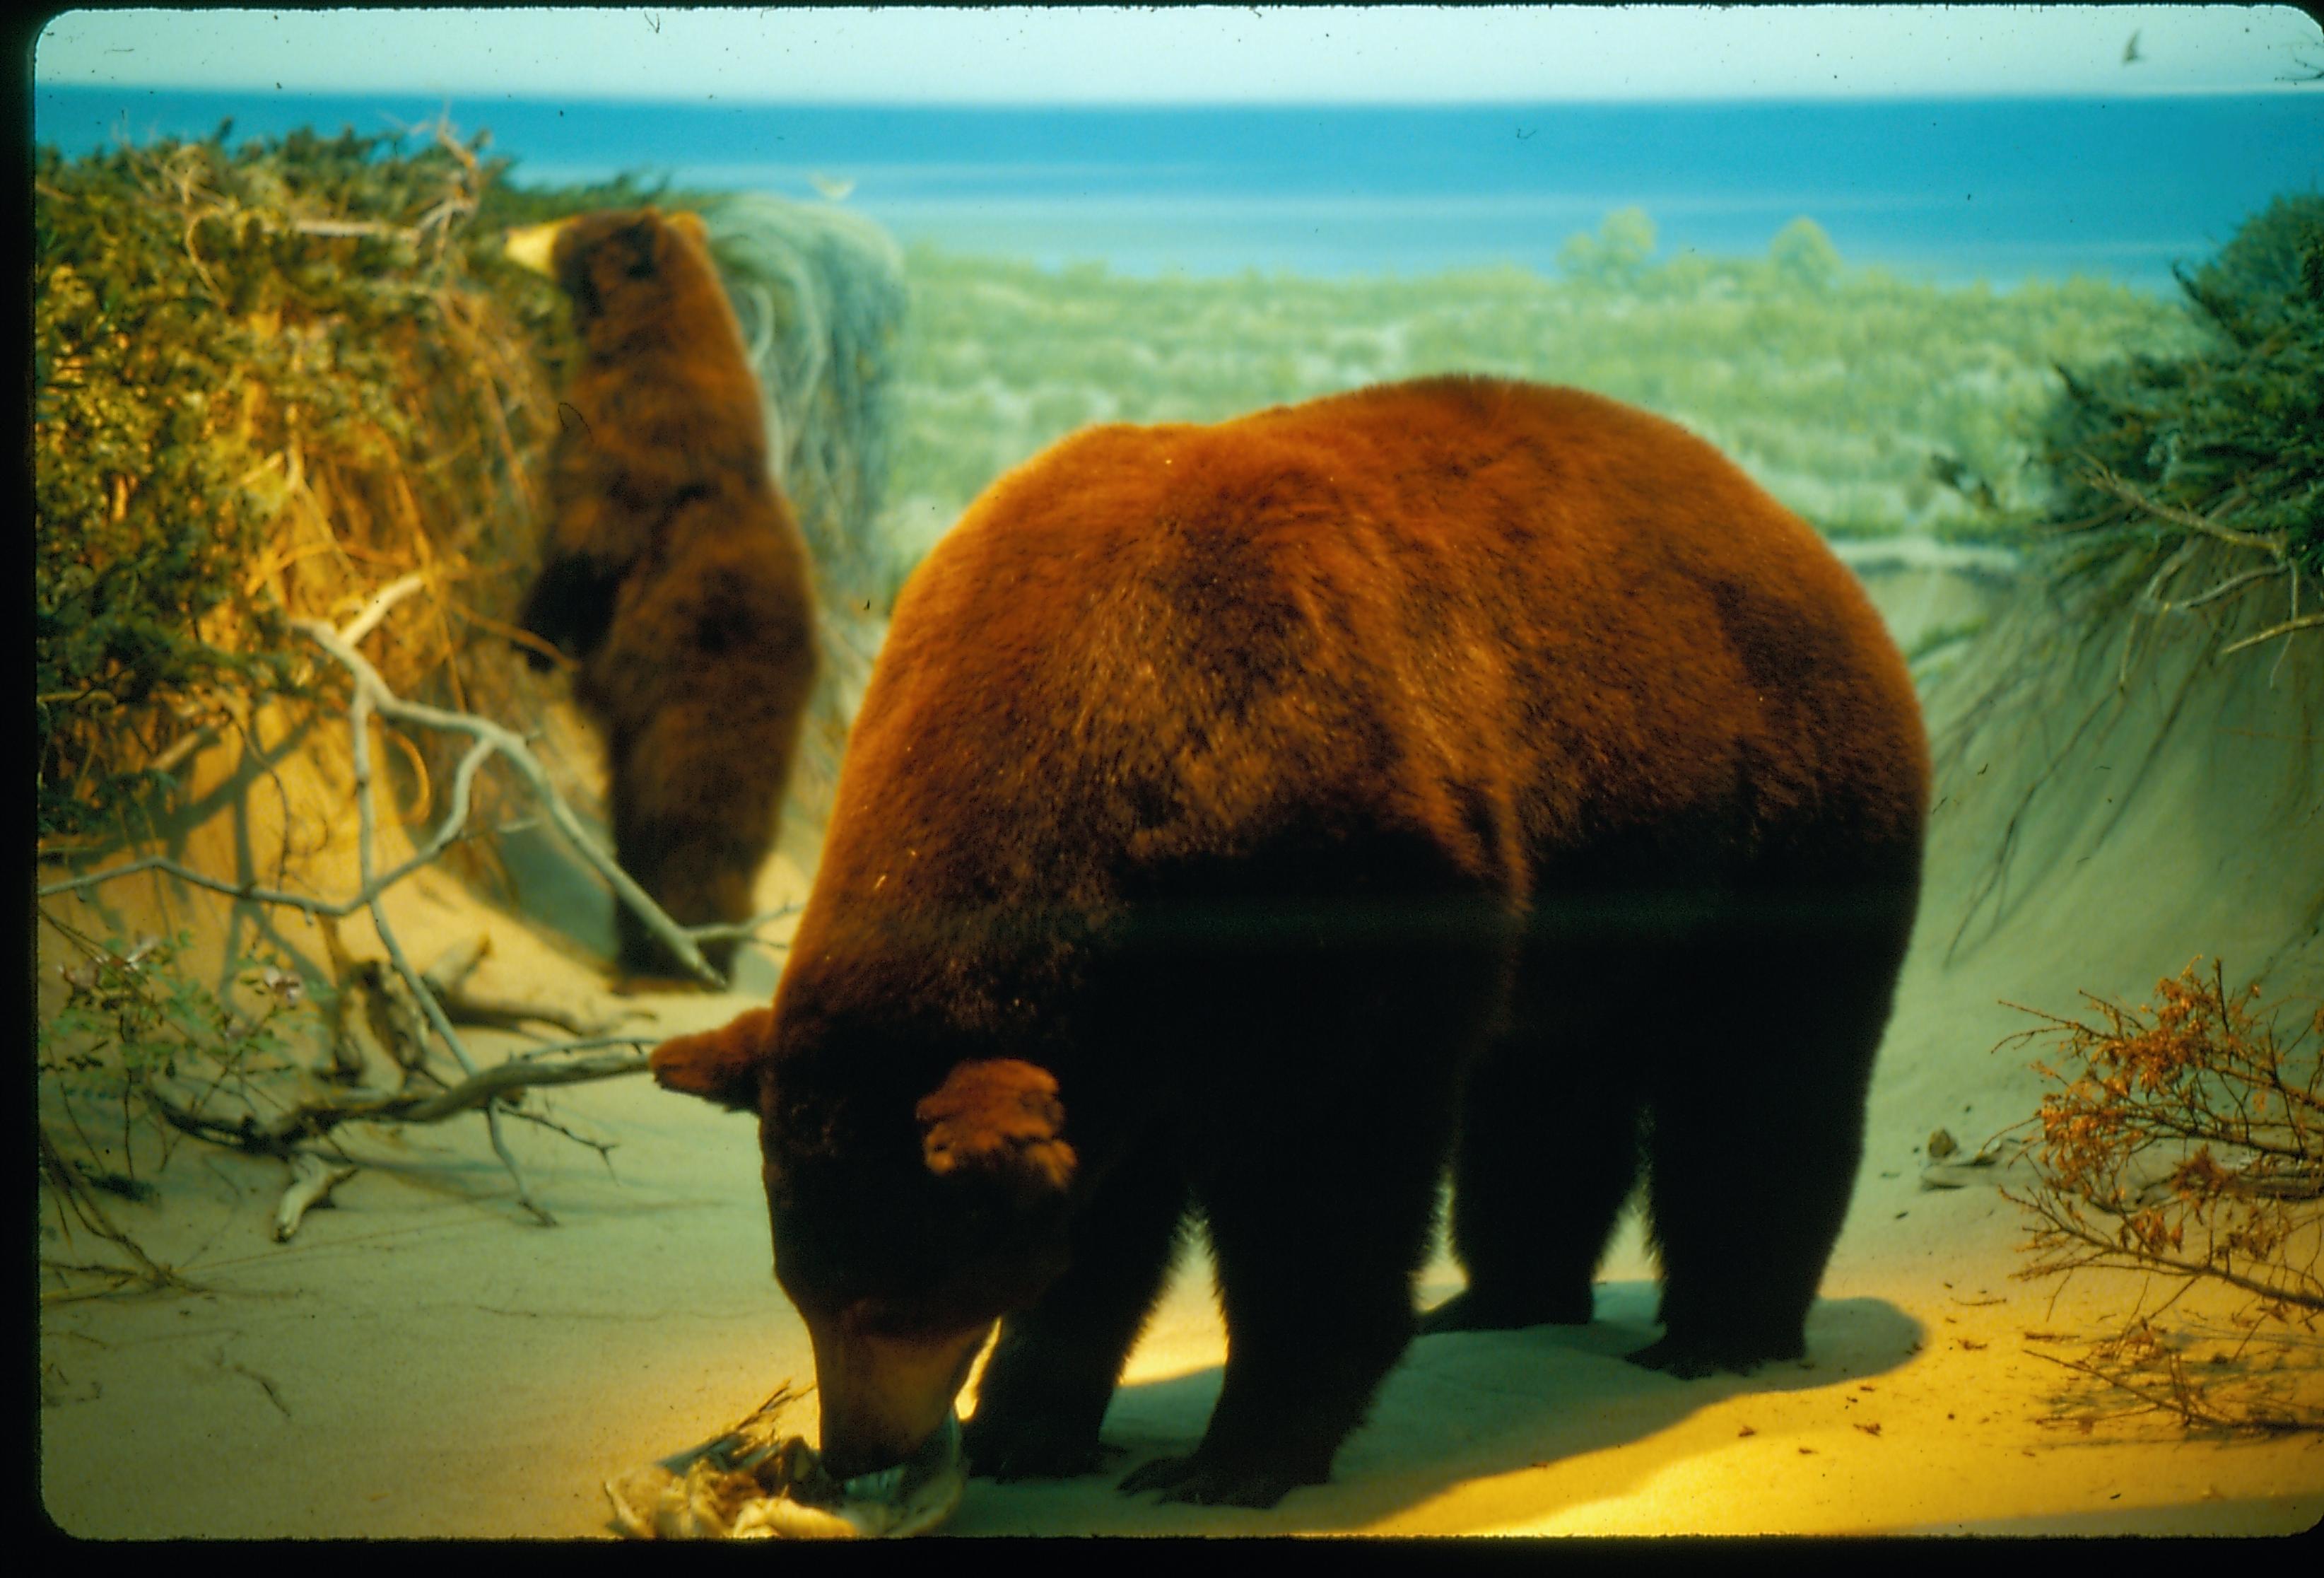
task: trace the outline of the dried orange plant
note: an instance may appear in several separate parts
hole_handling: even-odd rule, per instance
[[[2043,1100],[2027,1148],[2037,1182],[2026,1195],[2004,1194],[2035,1215],[2024,1278],[2105,1268],[2155,1274],[2180,1283],[2160,1310],[2139,1313],[2080,1361],[2059,1360],[2087,1378],[2191,1424],[2269,1430],[2324,1428],[2313,1330],[2324,1297],[2319,1268],[2324,1214],[2324,1093],[2319,1093],[2319,1042],[2324,1042],[2324,1007],[2286,1038],[2277,1015],[2262,1018],[2256,983],[2230,994],[2216,960],[2207,977],[2198,961],[2156,986],[2160,1004],[2134,1008],[2085,993],[2093,1019],[2068,1019],[2024,1008],[2045,1022],[2004,1041],[2049,1040],[2056,1061],[2034,1064],[2056,1087]],[[2197,1355],[2198,1339],[2158,1326],[2154,1318],[2197,1285],[2229,1287],[2246,1296],[2225,1345]]]

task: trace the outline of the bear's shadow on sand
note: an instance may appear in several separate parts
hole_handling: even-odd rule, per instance
[[[1194,1507],[1119,1492],[1118,1481],[1145,1461],[1193,1449],[1222,1384],[1219,1367],[1120,1389],[1107,1417],[1102,1439],[1120,1454],[1101,1472],[1069,1481],[1007,1484],[973,1479],[945,1533],[1072,1536],[1105,1534],[1256,1535],[1360,1530],[1460,1484],[1643,1442],[1711,1403],[1739,1395],[1824,1388],[1895,1370],[1921,1344],[1923,1329],[1910,1315],[1877,1297],[1818,1301],[1809,1315],[1807,1362],[1767,1366],[1756,1374],[1682,1380],[1629,1364],[1621,1357],[1655,1339],[1655,1287],[1645,1282],[1600,1283],[1591,1325],[1425,1336],[1416,1342],[1384,1385],[1365,1424],[1340,1452],[1330,1484],[1296,1490],[1273,1509]],[[1628,1487],[1595,1479],[1588,1500],[1598,1501]],[[1661,1460],[1640,1454],[1634,1473],[1650,1473]],[[1561,1509],[1545,1504],[1529,1514],[1550,1517]]]

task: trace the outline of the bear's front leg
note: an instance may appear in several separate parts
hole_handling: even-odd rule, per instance
[[[1074,1477],[1102,1469],[1111,1454],[1099,1440],[1099,1426],[1113,1389],[1115,1376],[1085,1352],[1046,1343],[1037,1324],[1029,1330],[1023,1316],[1006,1322],[979,1389],[976,1411],[963,1426],[963,1446],[972,1473],[1001,1481]]]
[[[1349,1171],[1296,1177],[1269,1167],[1270,1178],[1243,1178],[1217,1195],[1205,1190],[1205,1208],[1228,1331],[1228,1353],[1222,1392],[1202,1442],[1191,1455],[1147,1463],[1123,1480],[1124,1492],[1160,1490],[1173,1501],[1267,1508],[1297,1486],[1327,1482],[1338,1447],[1362,1419],[1380,1382],[1413,1336],[1412,1278],[1424,1251],[1434,1197],[1425,1150],[1401,1167],[1384,1166],[1377,1152]]]
[[[1303,1333],[1277,1333],[1270,1341],[1230,1320],[1229,1354],[1222,1390],[1201,1444],[1188,1456],[1156,1460],[1126,1476],[1120,1488],[1129,1493],[1159,1490],[1170,1500],[1264,1509],[1276,1505],[1290,1489],[1329,1481],[1333,1459],[1344,1438],[1360,1424],[1378,1385],[1409,1341],[1412,1326],[1408,1293],[1398,1299],[1393,1290],[1360,1312],[1344,1301],[1336,1305],[1326,1322]]]
[[[586,659],[604,644],[612,623],[622,578],[622,571],[586,554],[554,554],[547,559],[532,584],[518,616],[518,625],[574,660]],[[538,671],[551,667],[550,658],[535,649],[525,649],[526,661]]]
[[[963,1443],[973,1473],[1001,1480],[1072,1477],[1099,1470],[1112,1454],[1097,1437],[1125,1359],[1165,1282],[1178,1244],[1186,1190],[1175,1173],[1141,1158],[1125,1165],[1104,1181],[1076,1223],[1069,1268],[1033,1307],[1006,1318],[978,1388],[976,1409],[964,1427]]]

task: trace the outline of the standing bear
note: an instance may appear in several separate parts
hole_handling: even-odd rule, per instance
[[[754,878],[772,844],[816,663],[812,596],[805,540],[770,475],[761,400],[739,326],[716,275],[697,217],[644,208],[594,213],[511,233],[507,255],[553,276],[569,299],[581,358],[559,406],[560,429],[551,455],[543,563],[521,614],[521,626],[580,662],[574,691],[605,738],[616,857],[623,870],[681,926],[740,922],[752,915]],[[618,900],[619,965],[629,975],[685,974],[676,955]],[[723,974],[731,967],[733,939],[703,942],[702,955]]]
[[[823,859],[772,1006],[653,1053],[661,1084],[758,1114],[778,1277],[812,1337],[827,1463],[841,1476],[901,1461],[936,1439],[994,1321],[1001,1323],[963,1440],[975,1471],[1005,1478],[1093,1470],[1107,1402],[1190,1220],[1207,1230],[1229,1340],[1222,1390],[1200,1444],[1124,1481],[1183,1500],[1262,1506],[1319,1481],[1415,1333],[1589,1321],[1593,1272],[1627,1196],[1643,1177],[1662,1283],[1660,1338],[1632,1359],[1682,1377],[1794,1358],[1859,1164],[1867,1085],[1915,910],[1927,795],[1927,747],[1908,671],[1860,587],[1809,528],[1681,428],[1584,392],[1449,376],[1360,391],[1222,423],[1085,429],[1005,476],[974,503],[905,586],[850,742]],[[1446,1169],[1467,1291],[1416,1323],[1413,1297]]]

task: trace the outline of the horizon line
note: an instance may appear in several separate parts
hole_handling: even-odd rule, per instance
[[[1956,91],[1781,93],[1397,98],[983,99],[847,97],[770,97],[591,92],[563,94],[484,88],[436,89],[356,87],[224,86],[122,82],[91,83],[33,82],[32,93],[136,93],[295,98],[328,97],[417,98],[562,105],[586,104],[810,109],[1075,111],[1131,111],[1526,108],[1618,106],[1658,106],[1832,104],[1919,104],[2006,101],[2123,100],[2311,95],[2324,101],[2324,79],[2302,79],[2272,85],[2185,86],[2104,90],[2068,87],[2047,90],[2015,88]]]

